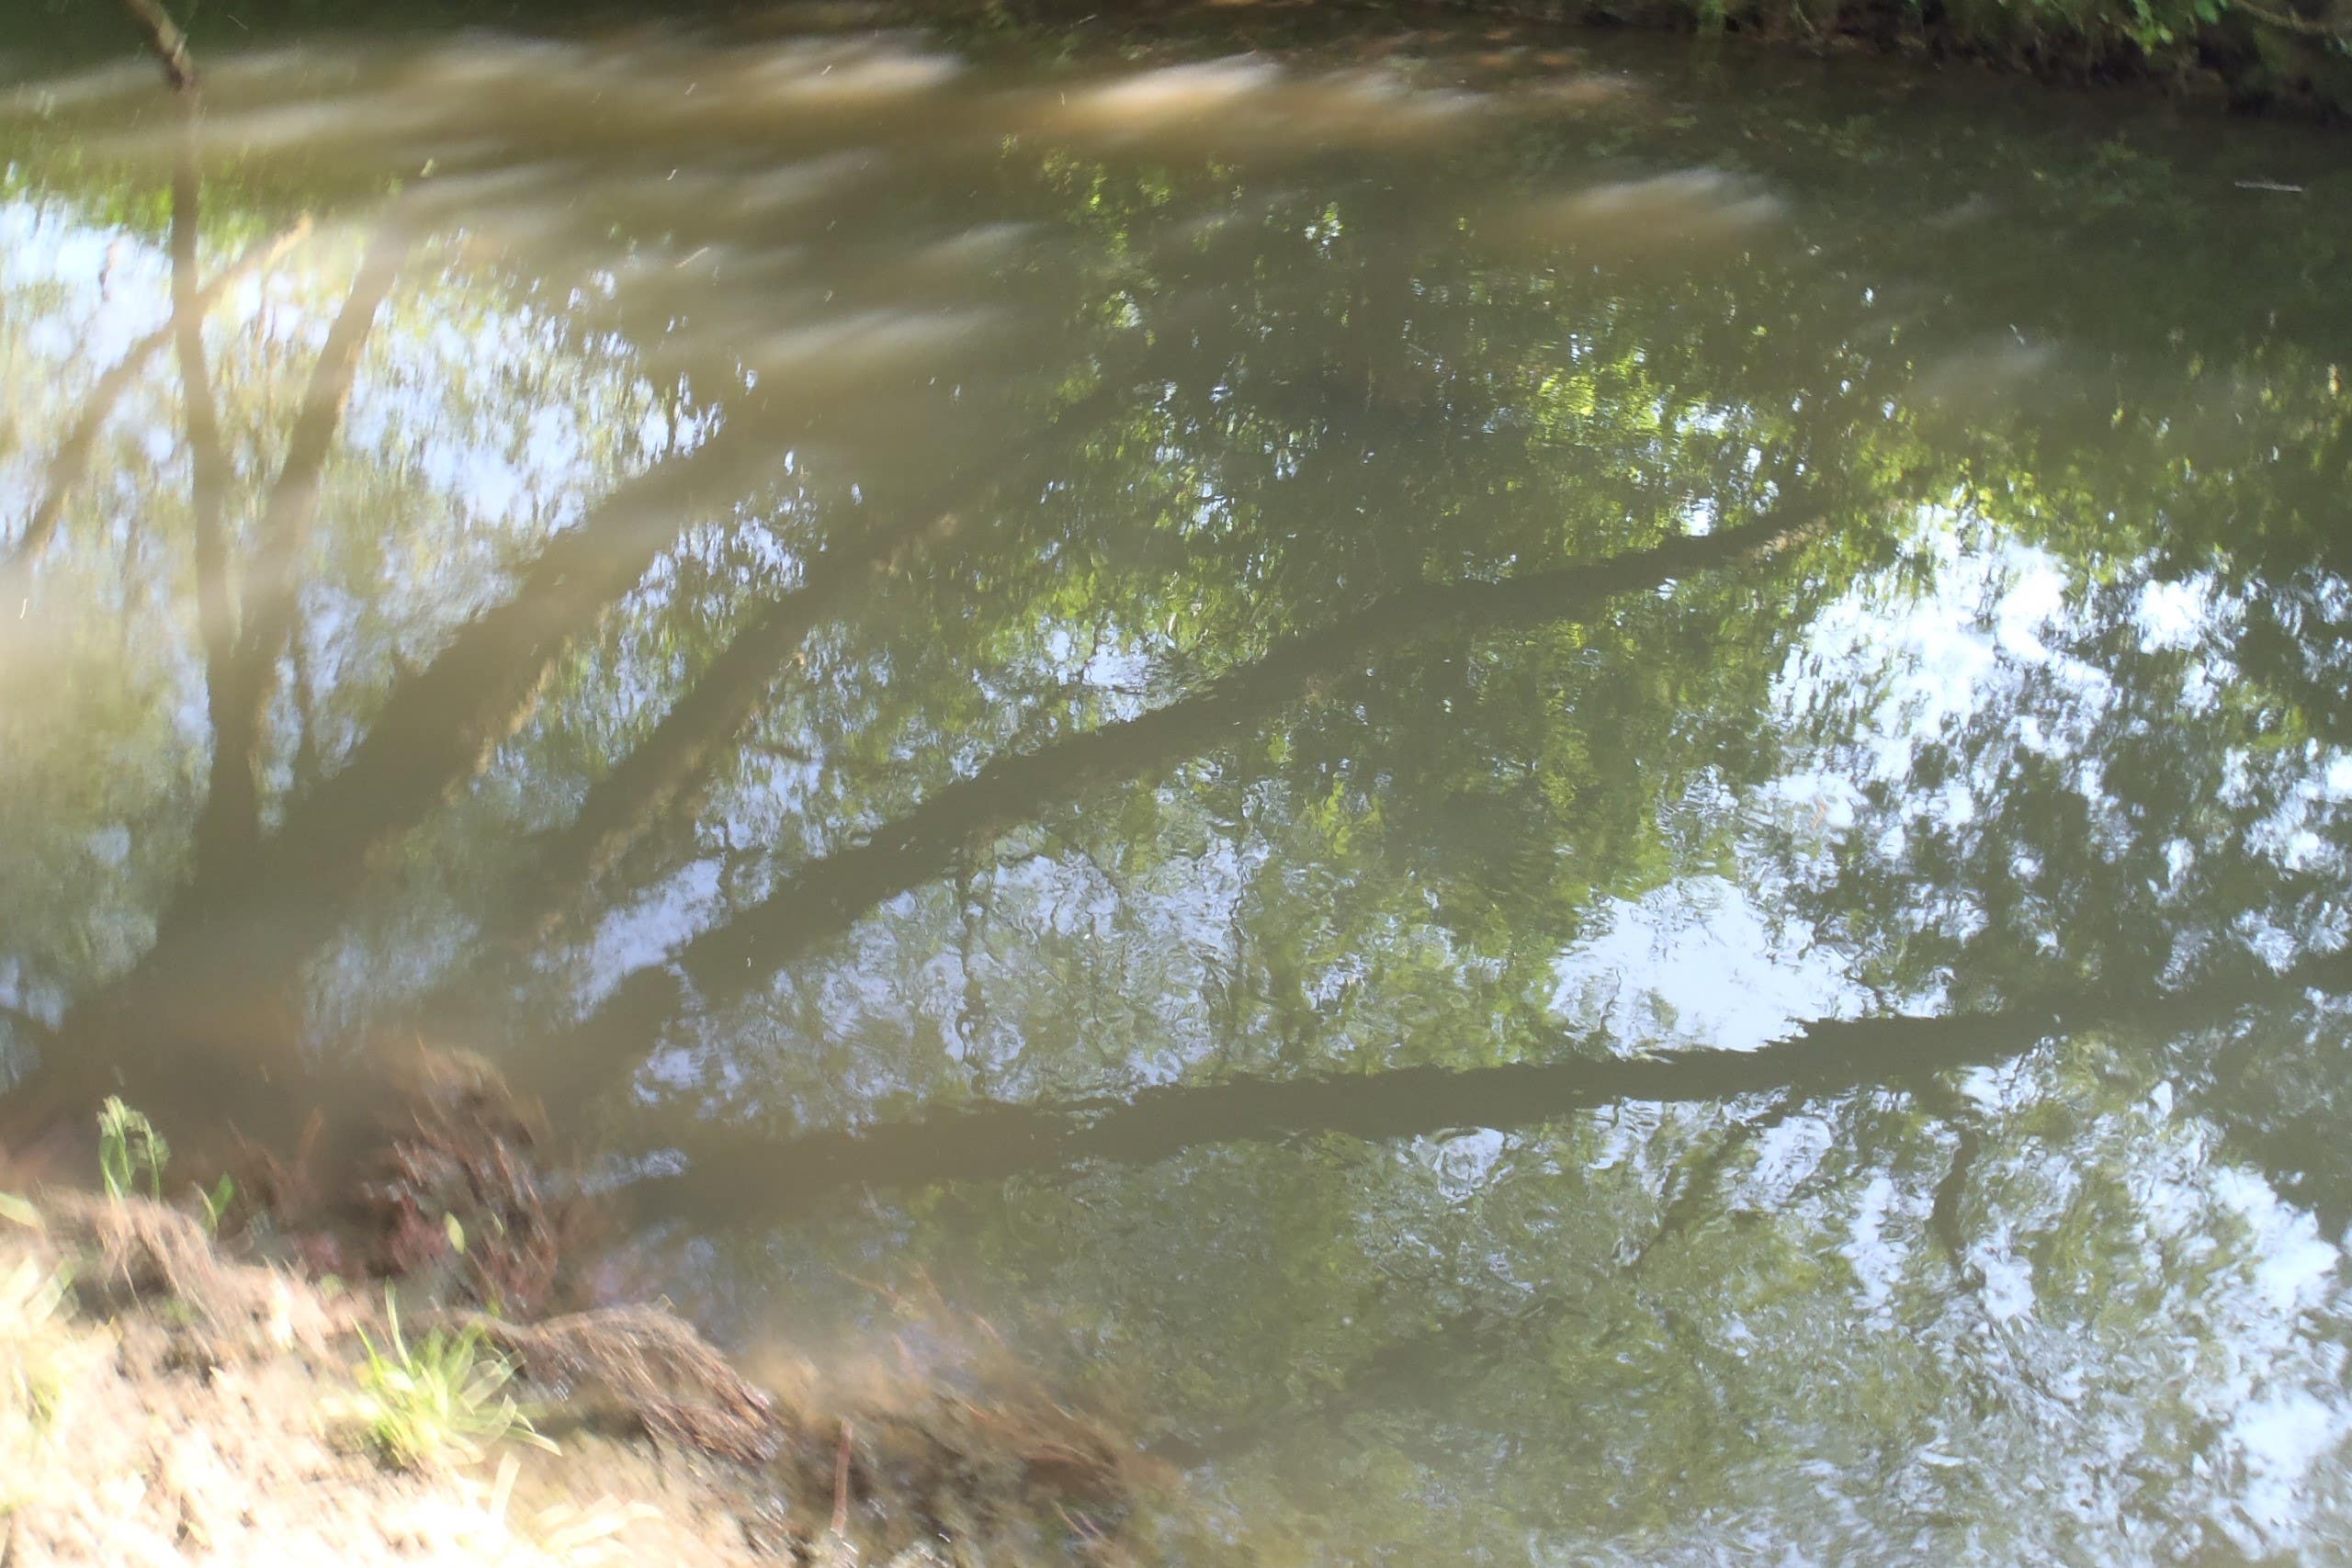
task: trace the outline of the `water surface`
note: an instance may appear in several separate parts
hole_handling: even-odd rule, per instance
[[[913,1281],[993,1322],[1186,1472],[1145,1553],[1188,1562],[2318,1562],[2351,1553],[2344,1072],[2352,803],[2351,181],[2339,142],[1967,79],[1788,65],[1484,26],[1304,25],[1227,8],[1145,37],[914,27],[866,11],[789,10],[700,28],[266,32],[213,56],[194,120],[138,60],[0,36],[0,996],[16,1098],[122,1087],[170,1130],[296,1118],[390,1042],[427,1037],[492,1057],[597,1164],[628,1217],[615,1256],[736,1343],[862,1332]]]

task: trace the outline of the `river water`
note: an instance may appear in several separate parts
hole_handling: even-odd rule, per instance
[[[489,1056],[584,1156],[621,1215],[612,1256],[738,1346],[871,1333],[912,1290],[987,1321],[1182,1472],[1142,1552],[1185,1562],[2307,1562],[2352,1559],[2346,868],[2352,853],[2352,161],[2337,140],[1956,73],[1813,64],[1406,13],[1353,22],[1228,6],[1136,28],[933,25],[833,6],[654,28],[208,29],[195,112],[117,39],[0,25],[0,1043],[18,1090],[121,1089],[183,1139],[350,1085],[384,1043],[424,1039]]]

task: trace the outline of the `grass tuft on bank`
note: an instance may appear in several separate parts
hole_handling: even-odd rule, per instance
[[[365,1355],[356,1372],[356,1392],[339,1408],[384,1461],[402,1470],[427,1471],[479,1461],[489,1448],[508,1439],[555,1450],[555,1445],[540,1435],[506,1388],[515,1375],[515,1366],[487,1344],[481,1327],[469,1325],[454,1333],[435,1326],[413,1348],[401,1330],[396,1295],[387,1291],[385,1344],[380,1348],[363,1327],[359,1331]]]

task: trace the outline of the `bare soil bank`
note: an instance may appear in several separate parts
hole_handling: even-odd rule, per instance
[[[559,1255],[570,1179],[540,1169],[511,1104],[452,1057],[430,1056],[411,1097],[334,1184],[354,1198],[316,1191],[314,1159],[250,1158],[234,1201],[156,1202],[100,1154],[111,1196],[51,1187],[31,1198],[0,1197],[0,1568],[71,1563],[584,1563],[615,1557],[693,1567],[756,1562],[1019,1563],[1126,1561],[1123,1535],[1143,1497],[1169,1478],[1106,1424],[1062,1401],[991,1333],[931,1303],[916,1329],[934,1353],[914,1358],[895,1342],[823,1366],[790,1354],[763,1359],[757,1385],[667,1306],[582,1299],[565,1284],[576,1258]],[[421,1456],[385,1439],[388,1384],[400,1414],[395,1435],[451,1436]]]
[[[751,1472],[676,1445],[580,1427],[565,1432],[558,1454],[509,1446],[480,1466],[402,1472],[382,1464],[336,1415],[352,1394],[358,1328],[373,1314],[355,1295],[329,1296],[288,1272],[216,1260],[198,1299],[166,1289],[141,1258],[107,1258],[105,1237],[44,1204],[41,1229],[11,1226],[0,1235],[0,1561],[17,1568],[58,1564],[303,1563],[579,1564],[616,1556],[707,1568],[775,1560],[781,1500]]]

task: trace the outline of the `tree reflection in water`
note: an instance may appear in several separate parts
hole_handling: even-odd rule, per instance
[[[2084,155],[2065,109],[1981,135],[1973,100],[1892,102],[1766,80],[1725,101],[1655,60],[1568,82],[1447,42],[1370,66],[1333,38],[1236,62],[1217,35],[1158,39],[1175,65],[1026,58],[1022,42],[771,32],[539,42],[306,40],[218,64],[194,130],[118,71],[20,82],[0,225],[0,499],[15,617],[0,617],[0,963],[21,1125],[107,1091],[263,1134],[357,1090],[356,1062],[418,1032],[485,1050],[612,1163],[644,1268],[739,1337],[875,1311],[845,1276],[926,1270],[1084,1377],[1131,1388],[1194,1493],[1163,1544],[1205,1560],[1229,1528],[1260,1557],[2192,1559],[2345,1551],[2342,1235],[2352,1177],[2337,1147],[2352,605],[2337,530],[2348,446],[2338,201],[2211,219],[2233,153],[2160,125]]]

